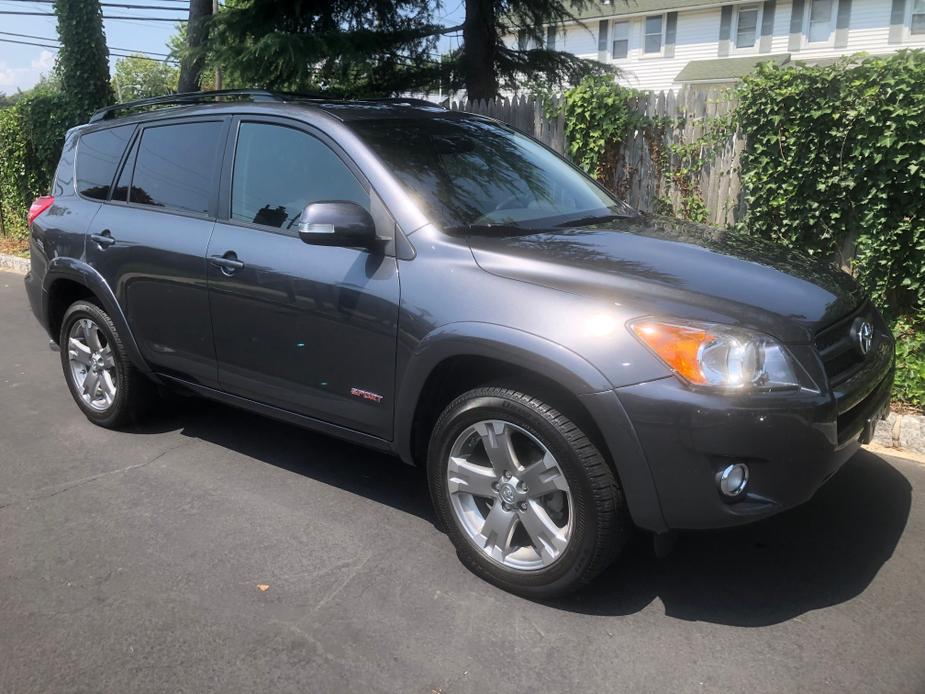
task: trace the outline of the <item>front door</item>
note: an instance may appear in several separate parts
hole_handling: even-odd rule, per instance
[[[307,245],[298,238],[298,219],[306,203],[330,200],[351,200],[371,209],[371,194],[366,184],[329,144],[308,130],[278,123],[238,121],[233,151],[225,156],[232,169],[226,173],[229,219],[218,221],[208,247],[211,314],[221,388],[227,392],[384,438],[391,438],[399,291],[397,260],[381,250]]]

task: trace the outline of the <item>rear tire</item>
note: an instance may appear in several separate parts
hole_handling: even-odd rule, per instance
[[[463,563],[477,575],[504,589],[536,600],[561,596],[588,583],[614,560],[626,542],[630,528],[623,495],[612,470],[588,437],[565,415],[537,398],[504,387],[483,387],[462,394],[447,406],[433,429],[428,452],[428,482],[436,511]]]
[[[66,382],[74,400],[89,420],[105,428],[115,428],[140,420],[147,411],[152,398],[153,384],[139,372],[127,357],[121,337],[111,319],[100,307],[88,300],[81,300],[71,305],[63,317],[59,339],[61,361]]]

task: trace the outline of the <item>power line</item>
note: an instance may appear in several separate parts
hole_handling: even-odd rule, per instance
[[[188,19],[180,18],[152,17],[118,16],[111,16],[103,15],[103,19],[118,20],[129,20],[160,21],[186,23]],[[0,15],[36,16],[56,17],[55,13],[45,12],[25,12],[0,10]],[[8,2],[9,0],[3,0]]]
[[[121,51],[133,53],[139,53],[166,58],[170,58],[171,54],[146,50],[134,49],[111,46],[108,46],[109,50],[114,51]],[[58,39],[54,38],[27,34],[22,34],[10,32],[0,31],[0,35],[13,36],[12,37],[33,39],[53,42],[56,44],[60,43]]]
[[[104,7],[114,7],[128,9],[143,9],[160,10],[175,11],[180,8],[173,6],[147,5],[141,4],[118,3],[112,2],[100,2],[99,4]],[[55,0],[3,0],[7,2],[34,3],[53,4]]]
[[[159,58],[143,55],[137,52],[128,52],[120,53],[114,52],[114,49],[110,49],[111,56],[121,58],[126,58],[130,57],[164,63],[168,63],[179,64],[179,61],[172,58]],[[0,42],[7,43],[40,47],[50,49],[55,52],[60,51],[60,46],[49,44],[36,42],[16,40],[14,39],[0,38]]]

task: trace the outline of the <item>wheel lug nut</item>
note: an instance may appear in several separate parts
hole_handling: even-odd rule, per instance
[[[503,510],[507,511],[511,511],[513,509],[512,508],[509,504],[505,503],[503,503],[502,506]]]
[[[528,491],[526,484],[525,485],[522,481],[518,486],[519,491],[520,491],[524,493]]]
[[[519,506],[520,510],[522,511],[526,511],[527,509],[527,504],[525,503],[521,503]]]
[[[491,483],[491,485],[492,489],[496,491],[498,490],[499,484],[497,481],[495,481]]]
[[[512,475],[510,471],[505,471],[503,477],[504,475],[504,479],[509,479],[513,476]]]

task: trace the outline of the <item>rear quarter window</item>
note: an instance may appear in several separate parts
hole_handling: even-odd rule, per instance
[[[80,194],[90,199],[106,200],[119,163],[135,128],[134,124],[96,131],[82,135],[78,141],[76,167],[77,189]]]
[[[74,188],[74,157],[77,140],[77,136],[73,134],[66,139],[54,178],[51,192],[56,198],[73,194]]]

